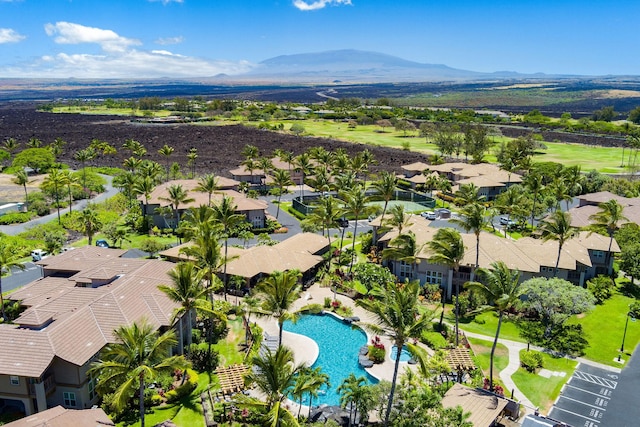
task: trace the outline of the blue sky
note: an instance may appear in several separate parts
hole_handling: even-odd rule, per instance
[[[423,63],[444,64],[455,68],[488,72],[505,70],[530,73],[601,75],[612,74],[640,74],[638,18],[640,14],[640,0],[628,0],[335,0],[0,0],[0,77],[110,78],[211,76],[219,73],[236,74],[249,70],[261,61],[280,55],[350,49],[380,52]]]

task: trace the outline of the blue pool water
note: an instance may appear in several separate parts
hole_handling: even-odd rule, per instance
[[[411,359],[411,355],[405,346],[403,346],[400,355],[400,361],[402,362],[406,362],[410,360]],[[393,345],[395,346],[392,346],[391,356],[391,360],[395,361],[397,357],[397,346]]]
[[[355,329],[330,315],[304,315],[295,324],[285,321],[284,330],[307,336],[315,341],[319,348],[318,358],[312,367],[321,367],[323,372],[328,375],[331,386],[328,390],[322,390],[318,397],[313,400],[312,405],[315,406],[320,404],[339,405],[340,397],[336,390],[343,381],[353,372],[357,377],[364,376],[371,383],[378,383],[377,379],[369,375],[358,363],[359,348],[367,344],[366,334],[360,329]]]

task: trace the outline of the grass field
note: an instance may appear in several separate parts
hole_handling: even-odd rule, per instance
[[[520,391],[533,403],[540,408],[543,413],[547,413],[553,403],[560,393],[562,387],[571,376],[577,365],[576,361],[564,358],[555,358],[542,352],[543,362],[543,367],[548,370],[554,372],[563,372],[564,376],[557,375],[546,378],[535,373],[530,373],[520,367],[512,377],[512,379]],[[526,350],[522,350],[521,353]]]

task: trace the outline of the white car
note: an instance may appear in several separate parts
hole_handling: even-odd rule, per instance
[[[516,225],[516,222],[512,220],[511,220],[507,217],[503,217],[505,216],[501,217],[500,217],[499,221],[501,225],[508,226],[506,227],[511,227]]]
[[[48,252],[44,250],[40,249],[36,249],[31,251],[32,260],[35,262],[39,261],[48,257]]]
[[[431,211],[426,211],[419,214],[424,218],[425,218],[429,220],[433,220],[437,219],[437,216],[435,212]]]

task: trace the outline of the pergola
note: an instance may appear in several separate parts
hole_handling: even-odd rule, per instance
[[[450,350],[446,358],[448,364],[452,371],[464,371],[468,372],[477,369],[470,355],[469,349],[465,348],[455,348]]]
[[[235,364],[225,367],[216,369],[215,373],[218,375],[222,394],[225,395],[229,395],[243,391],[245,387],[244,382],[244,375],[248,368],[243,364]]]

